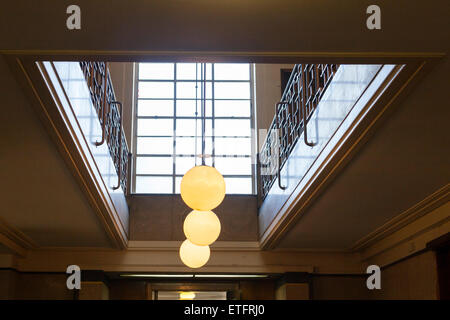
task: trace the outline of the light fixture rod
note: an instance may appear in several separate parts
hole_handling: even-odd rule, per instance
[[[195,166],[197,166],[197,155],[198,149],[197,151],[198,139],[198,63],[195,63],[196,72],[195,93],[195,137],[194,148],[195,148],[194,152],[195,158],[194,156]]]
[[[203,88],[202,93],[203,97],[202,106],[202,165],[205,165],[205,140],[206,120],[205,118],[206,114],[206,63],[203,63]]]

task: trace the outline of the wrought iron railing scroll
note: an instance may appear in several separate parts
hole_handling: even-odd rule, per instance
[[[285,163],[300,137],[304,132],[304,142],[309,146],[314,146],[316,142],[309,140],[311,137],[307,137],[305,127],[319,103],[322,96],[337,70],[340,65],[330,64],[296,64],[293,69],[288,82],[280,100],[275,106],[275,115],[259,155],[259,180],[261,200],[265,198],[269,192],[274,182],[278,178],[278,183],[281,190],[286,188],[280,180],[279,174],[281,169]]]
[[[114,189],[118,189],[120,185],[125,194],[127,194],[129,187],[128,181],[129,177],[128,173],[129,167],[129,150],[124,132],[122,126],[122,104],[116,100],[116,99],[107,63],[103,62],[94,62],[82,61],[80,65],[85,77],[90,92],[92,103],[97,112],[98,117],[102,128],[102,137],[95,144],[100,145],[106,142],[118,176],[118,182]]]

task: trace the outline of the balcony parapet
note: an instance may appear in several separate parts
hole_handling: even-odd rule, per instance
[[[128,177],[130,152],[127,144],[125,135],[122,128],[122,107],[121,103],[117,101],[107,63],[103,62],[89,62],[85,61],[79,63],[86,80],[93,105],[97,113],[102,129],[102,136],[99,142],[95,142],[97,146],[106,141],[112,159],[119,179],[119,183],[115,188],[121,186],[124,193],[127,194],[129,189],[129,184]]]
[[[122,128],[121,117],[121,103],[115,100],[114,92],[106,65],[98,62],[91,64],[104,71],[100,73],[92,72],[92,83],[86,80],[86,76],[79,62],[67,61],[39,61],[25,64],[23,70],[29,74],[30,81],[36,89],[34,93],[38,99],[45,124],[54,138],[62,154],[81,186],[110,239],[114,247],[122,249],[127,248],[129,225],[129,211],[126,198],[128,174],[128,148]],[[102,88],[104,93],[103,100],[99,94]],[[91,86],[95,82],[95,88]]]
[[[339,65],[333,64],[296,64],[292,71],[288,82],[280,100],[275,107],[275,114],[262,148],[259,157],[260,170],[259,171],[261,200],[265,199],[275,181],[279,176],[280,171],[286,162],[300,137],[304,132],[305,143],[311,147],[315,144],[309,141],[306,134],[305,127],[316,109],[325,91],[339,67]],[[280,188],[284,188],[281,183],[280,179],[278,179]]]
[[[403,65],[377,65],[340,65],[323,91],[316,105],[309,109],[304,106],[300,110],[300,116],[291,111],[292,104],[283,103],[277,105],[277,119],[268,139],[272,139],[271,156],[267,162],[271,175],[266,179],[261,172],[261,181],[268,181],[264,201],[260,204],[258,217],[260,241],[263,248],[274,248],[278,242],[299,219],[311,203],[344,165],[359,144],[362,138],[358,135],[363,135],[373,128],[374,119],[379,120],[378,112],[383,111],[383,103],[397,88],[390,83],[403,81]],[[293,125],[298,117],[307,125],[303,127],[301,121],[297,127]],[[301,133],[293,132],[292,128],[297,128]]]

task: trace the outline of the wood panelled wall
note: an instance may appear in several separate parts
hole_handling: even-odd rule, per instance
[[[381,290],[373,290],[371,293],[371,299],[404,299],[408,300],[413,299],[421,299],[431,300],[438,299],[438,283],[436,257],[435,252],[431,251],[427,251],[413,256],[382,269],[381,274]]]
[[[108,286],[109,284],[109,290],[110,296],[109,296],[111,300],[146,300],[151,299],[151,295],[149,298],[147,291],[147,281],[123,280],[110,280]]]
[[[311,300],[337,300],[370,299],[379,300],[388,299],[438,299],[438,283],[436,257],[434,251],[426,251],[382,269],[381,276],[381,290],[375,290],[369,291],[366,287],[366,275],[312,275],[311,286]],[[62,273],[27,273],[19,272],[9,269],[2,269],[0,273],[0,299],[56,299],[69,300],[74,299],[74,293],[66,288],[67,275]],[[109,299],[116,300],[144,300],[151,299],[151,284],[144,280],[112,280],[108,281],[107,286],[109,290]],[[275,299],[276,286],[276,280],[265,280],[239,281],[240,300],[268,300]]]
[[[347,300],[370,299],[370,293],[366,286],[366,279],[365,275],[357,276],[359,275],[315,275],[312,279],[312,300]]]
[[[275,292],[276,284],[274,280],[261,280],[259,281],[242,281],[239,283],[240,293],[240,300],[275,300]]]
[[[66,284],[67,275],[63,273],[23,273],[8,269],[0,270],[0,299],[37,300],[70,300],[74,299],[74,292],[67,289]]]

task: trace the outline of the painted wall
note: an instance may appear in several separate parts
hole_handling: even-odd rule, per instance
[[[180,241],[185,239],[183,228],[184,218],[192,211],[183,202],[180,195],[154,195],[150,196],[142,195],[135,195],[130,198],[130,240],[151,241]],[[218,239],[220,241],[257,241],[258,234],[257,209],[256,196],[235,196],[229,195],[224,200],[221,205],[214,210],[221,222],[221,233]]]
[[[256,110],[257,128],[268,130],[274,117],[275,111],[275,104],[280,101],[282,93],[281,92],[281,69],[293,69],[293,64],[255,64],[254,69],[254,95],[256,106]],[[258,150],[260,150],[265,138],[265,134],[258,134]]]
[[[9,66],[3,56],[0,56],[0,86],[5,93],[1,107],[9,111],[0,113],[0,143],[4,151],[0,154],[0,167],[5,168],[2,174],[2,180],[8,190],[2,200],[1,220],[11,227],[20,231],[37,246],[87,246],[110,247],[111,243],[106,234],[100,221],[97,217],[88,198],[74,177],[76,173],[69,168],[57,145],[40,119],[28,96],[25,95],[22,86],[14,77]]]
[[[413,6],[409,0],[381,0],[376,3],[382,8],[382,30],[368,30],[365,24],[367,7],[372,2],[357,0],[340,1],[330,0],[317,1],[280,0],[275,4],[273,0],[225,0],[209,1],[201,0],[179,1],[175,0],[159,1],[138,0],[125,2],[120,0],[111,0],[106,7],[101,1],[77,0],[82,12],[81,30],[69,31],[66,27],[66,10],[68,3],[63,1],[41,0],[37,6],[33,0],[19,0],[3,3],[0,15],[0,50],[40,49],[55,50],[85,50],[93,55],[104,50],[126,50],[130,51],[157,50],[188,50],[281,52],[285,51],[300,52],[337,52],[341,51],[357,52],[372,51],[387,52],[391,51],[408,52],[441,51],[449,47],[449,41],[442,41],[448,37],[448,0],[420,1]]]

